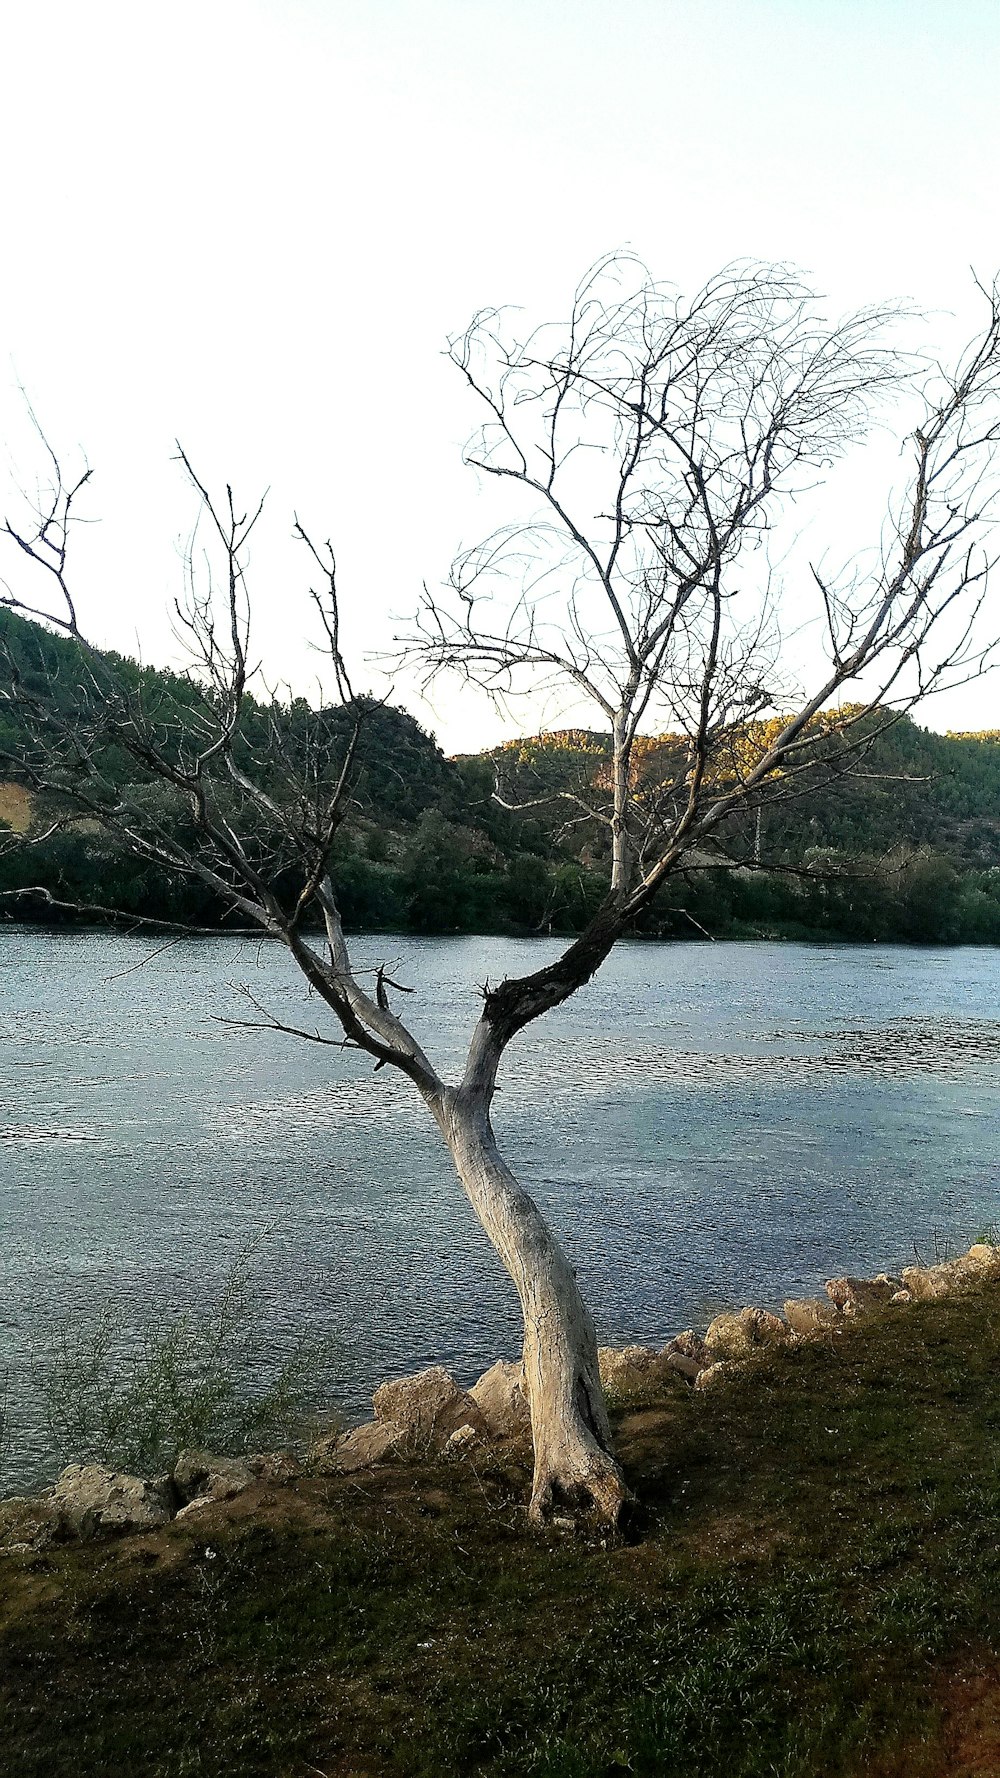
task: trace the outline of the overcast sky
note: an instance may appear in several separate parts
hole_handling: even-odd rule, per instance
[[[350,638],[356,648],[385,646],[391,622],[492,519],[459,452],[476,418],[440,347],[480,304],[516,302],[541,318],[562,314],[583,268],[607,249],[629,242],[659,276],[689,288],[734,256],[789,260],[806,269],[834,308],[904,296],[933,311],[921,339],[946,345],[975,322],[969,266],[990,277],[1000,266],[1000,7],[992,0],[510,0],[173,0],[171,6],[26,0],[5,9],[0,98],[3,270],[0,280],[0,440],[23,481],[36,467],[17,386],[20,380],[61,451],[84,446],[95,471],[90,511],[102,521],[80,537],[79,575],[95,637],[159,662],[172,648],[162,609],[179,584],[179,547],[193,512],[170,452],[178,435],[206,479],[230,478],[249,497],[269,485],[268,523],[257,553],[258,642],[277,671],[305,689],[315,668],[297,638],[302,572],[286,541],[292,509],[337,544]],[[469,696],[440,694],[431,712],[401,682],[396,691],[452,751],[496,738],[496,726]],[[995,725],[998,680],[927,712],[935,727]]]

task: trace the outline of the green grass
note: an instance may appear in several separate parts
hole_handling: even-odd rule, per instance
[[[1000,1769],[956,1763],[954,1687],[1000,1652],[1000,1291],[957,1302],[919,1305],[838,1339],[776,1354],[733,1388],[695,1397],[680,1382],[621,1411],[620,1440],[638,1505],[622,1537],[606,1542],[530,1532],[521,1506],[526,1476],[516,1463],[399,1466],[242,1499],[153,1537],[2,1559],[0,1578],[0,1769],[13,1778],[182,1777],[307,1778],[307,1774],[572,1778],[853,1778]]]

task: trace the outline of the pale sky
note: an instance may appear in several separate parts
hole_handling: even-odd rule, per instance
[[[94,638],[157,662],[172,653],[163,607],[180,585],[179,546],[194,512],[171,454],[178,435],[205,479],[232,481],[248,500],[269,485],[267,524],[256,553],[257,643],[272,671],[306,690],[316,668],[298,638],[305,570],[286,541],[293,509],[337,546],[349,641],[356,654],[387,645],[392,623],[497,516],[459,456],[477,418],[440,347],[480,304],[515,302],[540,319],[564,314],[579,275],[600,253],[628,242],[659,276],[690,289],[725,262],[746,255],[802,266],[836,309],[901,296],[932,312],[918,343],[946,347],[975,324],[969,264],[988,278],[1000,267],[1000,4],[989,0],[353,0],[174,0],[168,8],[105,0],[8,0],[0,74],[3,270],[0,286],[0,440],[23,481],[35,472],[17,381],[63,452],[84,446],[95,473],[89,511],[101,522],[79,536],[79,587]],[[440,694],[430,711],[401,680],[395,691],[452,751],[496,740],[498,723],[470,694]],[[927,709],[934,727],[996,725],[998,679]]]

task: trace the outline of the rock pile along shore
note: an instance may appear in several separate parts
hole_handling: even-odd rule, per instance
[[[467,1392],[440,1365],[381,1384],[373,1394],[374,1419],[350,1431],[332,1433],[313,1446],[301,1463],[284,1451],[229,1457],[200,1450],[183,1450],[169,1473],[150,1479],[119,1473],[98,1464],[70,1464],[45,1496],[0,1500],[0,1553],[29,1552],[57,1539],[146,1531],[196,1515],[258,1483],[282,1486],[303,1475],[345,1475],[392,1459],[437,1457],[452,1460],[497,1446],[529,1448],[532,1434],[520,1362],[496,1361]],[[598,1350],[604,1390],[625,1400],[677,1374],[701,1392],[735,1380],[765,1353],[779,1346],[821,1338],[832,1339],[863,1316],[1000,1283],[1000,1246],[980,1242],[958,1257],[932,1265],[907,1267],[898,1278],[883,1273],[869,1279],[846,1276],[827,1280],[825,1297],[787,1300],[782,1316],[753,1306],[716,1315],[703,1336],[690,1329],[678,1334],[660,1350],[636,1345]]]

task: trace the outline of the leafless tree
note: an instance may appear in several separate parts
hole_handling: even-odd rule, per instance
[[[607,825],[612,855],[611,887],[593,919],[554,963],[485,988],[462,1079],[446,1082],[392,1007],[382,972],[369,990],[351,967],[330,868],[332,843],[345,809],[358,724],[333,748],[320,717],[297,746],[274,711],[263,728],[251,706],[244,550],[256,519],[211,498],[184,458],[225,567],[218,586],[190,585],[181,614],[195,665],[186,723],[118,687],[83,639],[66,573],[67,544],[81,487],[66,484],[57,463],[32,527],[8,524],[7,536],[28,572],[56,586],[59,607],[20,589],[4,595],[9,607],[56,622],[80,644],[83,673],[79,707],[68,717],[47,696],[7,686],[31,721],[33,740],[15,765],[27,782],[109,830],[141,857],[202,880],[243,919],[281,941],[336,1020],[337,1036],[300,1033],[358,1049],[409,1077],[438,1125],[466,1193],[516,1287],[524,1316],[523,1362],[536,1451],[531,1514],[540,1519],[557,1503],[613,1524],[625,1497],[599,1378],[595,1330],[569,1263],[533,1201],[501,1156],[490,1119],[499,1066],[514,1036],[585,984],[669,876],[718,849],[735,814],[814,779],[824,767],[815,737],[833,738],[839,771],[893,713],[984,665],[1000,403],[1000,298],[985,289],[986,324],[952,371],[902,358],[884,342],[893,312],[870,309],[833,324],[801,280],[782,268],[731,267],[686,303],[627,258],[600,262],[579,287],[568,323],[519,336],[512,316],[481,312],[450,349],[484,420],[467,456],[484,476],[512,484],[515,520],[457,559],[447,589],[427,596],[402,650],[430,676],[453,671],[504,699],[538,686],[565,687],[607,735],[603,769],[570,793],[573,815]],[[877,409],[901,394],[920,409],[907,432],[908,484],[888,510],[873,567],[798,567],[785,591],[772,569],[772,535],[798,496],[865,435]],[[314,597],[340,698],[360,715],[340,649],[335,558],[297,530],[320,578]],[[112,741],[184,807],[186,826],[116,789],[103,760]],[[795,688],[785,637],[812,617],[823,627],[810,685]],[[282,837],[282,890],[258,829]],[[650,753],[647,736],[666,729],[672,738]]]

